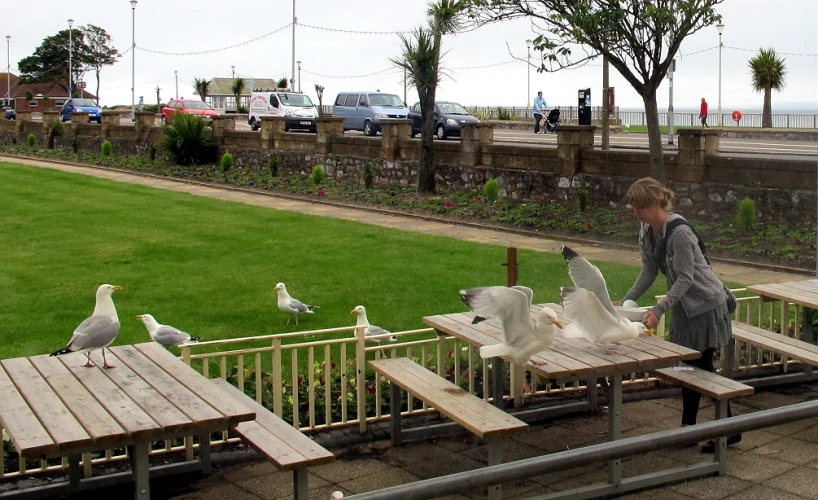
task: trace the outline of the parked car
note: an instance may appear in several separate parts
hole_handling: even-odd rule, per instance
[[[454,102],[440,101],[435,103],[434,116],[434,126],[435,136],[439,139],[445,139],[449,137],[459,137],[461,134],[461,123],[474,123],[480,121],[468,112],[463,106]],[[421,107],[420,103],[416,103],[410,108],[408,116],[412,121],[412,137],[421,133]]]
[[[16,120],[16,113],[15,109],[7,106],[3,106],[4,113],[4,117],[9,120]]]
[[[61,110],[61,120],[64,122],[71,120],[72,113],[77,112],[81,112],[88,113],[89,118],[89,122],[95,121],[100,124],[102,120],[102,114],[101,109],[93,100],[85,98],[71,98],[66,101]]]
[[[408,110],[403,102],[397,95],[377,92],[342,92],[337,96],[332,109],[333,117],[344,117],[344,130],[360,130],[370,137],[375,135],[381,130],[381,119],[390,118],[407,118]]]
[[[248,123],[253,131],[258,130],[261,126],[261,118],[265,116],[285,116],[285,131],[296,129],[308,130],[314,133],[317,127],[316,122],[318,115],[317,111],[309,96],[299,93],[277,91],[262,91],[260,92],[252,92],[249,103]]]
[[[192,99],[172,99],[162,110],[162,119],[165,124],[170,124],[172,120],[172,116],[174,112],[179,112],[185,114],[198,115],[207,119],[219,114],[216,110],[206,103],[200,100]]]

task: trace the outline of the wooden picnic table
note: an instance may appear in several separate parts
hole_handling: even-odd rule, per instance
[[[601,380],[608,392],[609,440],[621,439],[622,391],[623,375],[638,372],[647,372],[662,368],[677,366],[681,361],[698,359],[702,353],[653,337],[641,336],[636,340],[617,345],[617,350],[626,351],[626,355],[611,354],[603,347],[594,345],[583,339],[570,339],[558,337],[550,349],[534,355],[532,359],[548,363],[540,366],[529,363],[526,368],[541,377],[557,381],[570,380],[587,380],[589,401],[586,407],[595,410],[597,381]],[[472,311],[423,317],[423,321],[442,335],[451,335],[478,347],[499,343],[502,338],[502,331],[497,321],[493,319],[471,324],[475,315]],[[621,460],[612,460],[608,467],[608,482],[594,488],[597,493],[612,494],[653,484],[660,473],[643,477],[623,479],[621,475]],[[496,405],[502,406],[503,382],[502,358],[493,358],[491,374],[491,391]],[[679,480],[682,474],[702,475],[705,471],[714,472],[718,469],[709,463],[700,467],[691,467],[684,471],[668,471],[665,476],[667,482]],[[534,303],[531,308],[532,317],[536,317],[543,305]],[[554,498],[572,498],[576,492],[556,493]],[[564,320],[561,305],[548,304]]]
[[[210,433],[225,430],[241,422],[254,419],[256,414],[155,342],[141,344],[117,346],[110,349],[107,357],[116,367],[111,369],[84,368],[85,355],[75,354],[53,357],[46,355],[0,360],[0,420],[21,457],[32,459],[58,457],[69,457],[69,478],[67,482],[38,487],[56,494],[91,488],[95,482],[109,484],[105,477],[80,480],[79,461],[82,453],[127,446],[133,472],[122,475],[122,481],[135,481],[135,499],[150,498],[149,450],[152,442],[187,436],[199,436],[199,462],[176,464],[178,470],[210,470]],[[26,490],[20,490],[20,496],[26,496]]]
[[[809,343],[815,343],[815,337],[810,319],[812,314],[812,311],[818,309],[818,279],[811,279],[787,282],[754,285],[746,287],[748,291],[758,294],[763,302],[774,301],[782,301],[786,303],[792,303],[803,307],[803,320],[802,340]]]

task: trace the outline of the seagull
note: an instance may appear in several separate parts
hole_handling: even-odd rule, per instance
[[[539,314],[536,323],[531,317],[529,297],[521,290],[501,286],[479,287],[459,291],[461,299],[471,310],[478,314],[495,317],[499,320],[503,334],[503,343],[480,347],[480,358],[506,357],[519,364],[526,364],[533,354],[550,348],[556,335],[555,326],[562,329],[563,325],[557,318],[556,312],[548,307],[543,307]],[[531,361],[537,365],[545,365],[545,361]]]
[[[533,304],[533,291],[531,288],[524,286],[516,285],[509,288],[521,291],[527,295],[528,299],[529,306]],[[477,315],[473,319],[472,324],[477,324],[481,322],[486,320],[487,318]]]
[[[175,346],[185,343],[192,342],[198,342],[201,338],[192,336],[172,326],[158,323],[152,315],[147,314],[137,316],[144,324],[152,340],[166,347]]]
[[[318,306],[307,305],[298,300],[291,297],[288,293],[284,283],[278,283],[274,288],[278,293],[277,305],[279,310],[287,314],[288,316],[287,325],[289,325],[291,315],[295,317],[295,324],[298,325],[298,316],[301,314],[312,314],[314,313],[313,309],[317,308]]]
[[[51,357],[73,352],[85,352],[88,362],[83,366],[90,367],[96,366],[90,361],[90,352],[98,349],[102,350],[104,368],[115,368],[108,364],[105,355],[105,350],[117,337],[120,327],[117,312],[111,296],[114,291],[122,290],[120,286],[103,284],[96,290],[96,303],[92,315],[80,323],[74,331],[71,339],[65,347],[50,354]]]
[[[371,325],[368,320],[365,307],[362,305],[358,305],[349,313],[353,314],[357,314],[357,327],[367,327],[364,329],[366,340],[372,342],[379,343],[383,341],[391,342],[396,340],[396,337],[392,336],[390,331],[375,325]],[[390,335],[389,337],[377,338],[369,338],[375,336],[380,336],[383,335]]]

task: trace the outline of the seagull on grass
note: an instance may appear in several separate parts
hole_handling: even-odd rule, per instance
[[[383,341],[391,342],[396,340],[396,337],[392,336],[390,331],[375,325],[371,325],[368,320],[365,307],[362,305],[358,305],[350,312],[357,315],[356,327],[366,327],[364,329],[366,340],[371,342],[380,343]],[[380,336],[389,335],[388,337],[382,337]],[[372,337],[379,337],[381,338],[370,338]]]
[[[543,307],[538,315],[536,322],[532,319],[529,297],[521,290],[500,286],[469,288],[459,292],[462,301],[475,313],[496,318],[501,326],[503,337],[502,343],[480,347],[480,358],[502,357],[507,358],[518,364],[526,364],[533,354],[550,348],[556,335],[556,328],[562,328],[563,324],[557,318],[556,312],[548,307]],[[545,365],[545,361],[531,361],[537,365]]]
[[[65,347],[50,354],[54,356],[75,352],[82,352],[86,354],[87,360],[85,367],[95,367],[90,358],[91,351],[98,349],[102,350],[104,369],[115,367],[108,364],[105,355],[105,350],[116,338],[119,332],[120,324],[115,306],[112,297],[112,293],[121,289],[122,287],[103,283],[96,291],[96,303],[92,315],[80,323],[76,328],[70,341]]]
[[[193,342],[198,342],[201,338],[195,337],[172,326],[158,323],[152,315],[148,314],[143,314],[136,317],[143,322],[152,340],[166,347],[175,346],[186,343]]]
[[[284,283],[278,283],[275,287],[278,293],[277,304],[278,309],[288,315],[287,324],[288,326],[292,316],[295,318],[295,324],[298,325],[298,316],[302,314],[313,314],[316,306],[305,304],[298,300],[291,297],[288,293]]]

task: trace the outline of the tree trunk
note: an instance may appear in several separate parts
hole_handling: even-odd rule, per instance
[[[421,124],[421,146],[419,162],[418,192],[433,193],[436,191],[436,171],[434,161],[434,107],[436,88],[437,87],[433,86],[426,89],[425,94],[421,100],[422,123]]]
[[[97,105],[99,105],[99,98],[100,78],[100,70],[96,68],[95,72],[96,78],[96,93],[95,91]]]
[[[651,171],[651,176],[658,181],[663,184],[665,183],[665,175],[663,149],[658,116],[658,107],[656,99],[655,91],[649,91],[649,95],[642,95],[646,113],[646,121],[648,130],[649,148],[649,155]]]
[[[762,128],[768,128],[772,127],[771,99],[771,88],[767,86],[764,90],[764,96],[762,114]]]

